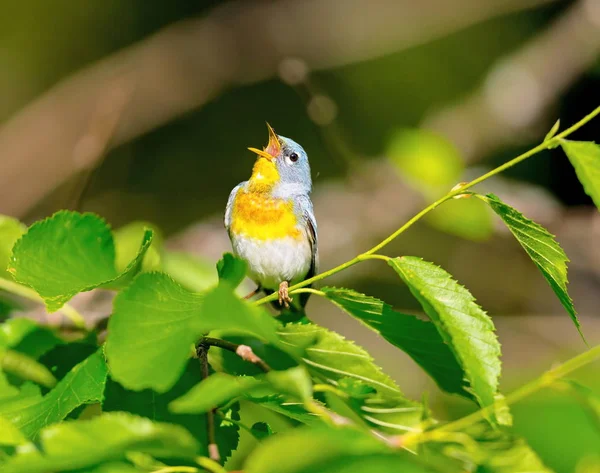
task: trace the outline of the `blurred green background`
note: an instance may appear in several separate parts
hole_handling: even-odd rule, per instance
[[[230,189],[249,176],[253,158],[247,147],[266,144],[266,120],[281,134],[300,142],[309,153],[315,188],[315,205],[320,227],[322,268],[328,268],[375,244],[423,206],[455,185],[536,145],[559,117],[563,130],[600,104],[600,8],[597,0],[563,1],[460,0],[452,10],[441,0],[413,1],[231,2],[177,0],[169,2],[99,0],[2,2],[0,37],[0,211],[28,221],[67,207],[98,212],[116,227],[141,219],[161,228],[169,247],[196,256],[200,266],[186,266],[190,285],[198,285],[228,241],[220,221]],[[462,200],[449,203],[388,248],[389,254],[416,254],[442,265],[466,285],[495,319],[504,348],[504,389],[510,389],[585,348],[540,275],[480,202]],[[590,342],[600,342],[600,220],[560,148],[527,161],[479,189],[494,192],[555,233],[572,260],[570,288]],[[515,407],[516,428],[557,472],[593,472],[594,454],[600,463],[600,421],[576,398],[565,392],[546,392]],[[441,418],[451,418],[471,407],[441,393],[405,357],[321,301],[311,301],[309,315],[365,345],[408,394],[417,397],[427,389]],[[125,73],[142,63],[138,42],[147,46],[144,55],[170,45],[176,56],[162,68],[142,70],[126,101],[95,123],[93,110],[81,130],[66,128],[79,123],[77,104],[91,100],[85,88],[71,88],[86,67],[90,85],[112,84],[100,71],[107,59],[116,54]],[[377,296],[405,311],[418,311],[418,306],[396,279],[373,264],[348,273],[332,281]],[[243,56],[235,58],[241,65],[216,89],[203,84],[215,65],[194,57],[195,50],[227,56],[233,47],[207,35],[197,44],[175,45],[207,21],[229,30]],[[98,132],[104,142],[83,168],[66,164],[51,147],[27,154],[42,136],[54,136],[48,143],[68,145],[72,135]],[[600,393],[599,365],[578,374],[578,379]],[[599,120],[573,135],[572,139],[595,140],[600,136]],[[139,105],[151,102],[167,111],[157,118],[148,114],[136,115]],[[142,86],[167,73],[168,77],[152,94]],[[343,48],[350,34],[354,45],[369,44],[362,53]],[[314,31],[323,41],[319,57],[310,41]],[[239,38],[256,38],[257,45],[239,45]],[[187,96],[198,98],[198,105],[179,103]],[[48,179],[32,171],[47,165]],[[246,17],[255,7],[261,16]],[[336,18],[324,27],[322,18]],[[67,99],[76,105],[61,108]]]

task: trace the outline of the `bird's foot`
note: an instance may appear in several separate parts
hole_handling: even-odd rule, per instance
[[[278,293],[278,298],[279,304],[284,306],[285,308],[289,308],[290,306],[289,305],[292,301],[293,300],[289,295],[288,291],[289,285],[287,281],[284,281],[280,283]]]
[[[244,299],[249,299],[253,297],[255,295],[261,290],[261,286],[259,285],[257,288],[245,296]]]

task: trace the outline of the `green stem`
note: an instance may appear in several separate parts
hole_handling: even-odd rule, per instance
[[[211,459],[207,457],[196,457],[196,463],[206,470],[212,473],[227,473],[227,471],[218,463]]]
[[[519,388],[507,395],[504,401],[508,405],[516,403],[538,391],[543,388],[547,387],[576,370],[590,363],[600,359],[600,344],[583,353],[572,358],[561,365],[546,372],[539,377]],[[491,405],[455,421],[441,426],[433,431],[455,431],[462,430],[482,420],[494,412],[497,406]]]
[[[198,468],[193,467],[179,466],[172,466],[168,467],[164,467],[157,470],[153,470],[153,471],[149,473],[196,473],[199,471]]]
[[[43,299],[39,296],[37,292],[30,288],[10,280],[2,278],[0,278],[0,289],[19,296],[37,303],[44,304]],[[84,329],[86,328],[84,317],[75,309],[66,303],[60,310],[77,328]]]
[[[321,296],[325,296],[325,293],[321,291],[311,288],[300,288],[288,293],[292,295],[294,294],[307,293],[315,294]]]
[[[374,254],[386,246],[427,214],[442,204],[458,195],[462,194],[468,189],[490,178],[544,150],[558,146],[561,140],[583,126],[595,117],[600,114],[600,107],[597,108],[575,124],[550,139],[543,142],[537,146],[500,166],[467,183],[456,187],[444,196],[437,200],[415,215],[397,230],[381,242],[370,249],[354,258],[331,269],[296,284],[289,288],[289,293],[324,279],[348,268],[362,261],[380,256]],[[277,299],[277,292],[253,302],[257,306]]]

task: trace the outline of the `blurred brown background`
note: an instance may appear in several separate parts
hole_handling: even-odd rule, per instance
[[[230,189],[249,175],[254,156],[245,147],[265,145],[267,137],[264,122],[304,145],[311,159],[322,266],[325,270],[374,245],[432,200],[447,192],[454,184],[476,176],[539,143],[559,116],[563,130],[600,104],[600,0],[437,0],[173,1],[3,1],[0,24],[0,212],[29,222],[64,207],[98,212],[116,227],[141,219],[161,227],[168,247],[196,258],[188,276],[192,286],[213,278],[212,264],[230,246],[220,221]],[[504,348],[504,390],[508,390],[585,348],[567,315],[525,253],[480,201],[458,200],[447,203],[385,250],[389,255],[416,254],[441,265],[471,290],[483,307],[493,316]],[[478,188],[497,195],[555,233],[571,259],[569,287],[590,344],[600,343],[600,218],[560,149],[543,153]],[[600,455],[599,422],[569,396],[550,392],[515,407],[516,426],[556,471],[584,471],[594,454]],[[469,407],[439,392],[409,359],[323,301],[313,299],[308,307],[311,318],[363,344],[411,397],[427,391],[440,418],[453,416]],[[418,311],[418,306],[392,272],[372,261],[335,276],[328,284],[344,285],[381,298],[403,311]],[[600,393],[600,367],[595,365],[577,376]],[[598,140],[600,120],[573,134],[572,139]]]

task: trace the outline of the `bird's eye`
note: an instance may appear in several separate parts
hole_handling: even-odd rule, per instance
[[[299,158],[298,154],[294,152],[295,153],[290,154],[289,158],[291,162],[297,162]]]

